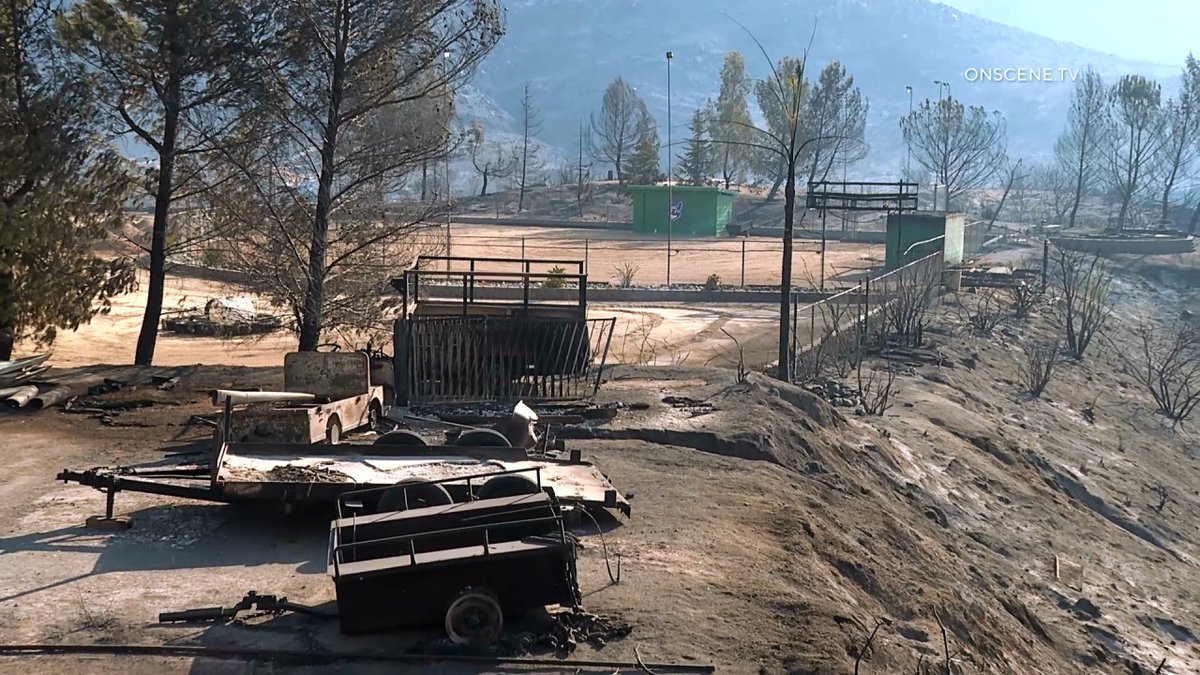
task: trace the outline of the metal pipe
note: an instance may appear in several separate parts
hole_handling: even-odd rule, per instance
[[[25,407],[30,401],[38,395],[38,388],[35,386],[24,386],[14,393],[5,401],[5,405],[11,409],[17,409]]]
[[[23,386],[14,386],[0,389],[0,401],[12,395],[17,393],[26,387]]]
[[[65,400],[71,395],[71,391],[68,387],[62,386],[58,386],[39,394],[28,403],[29,410],[39,410],[45,408],[51,407]]]
[[[228,401],[236,404],[274,402],[293,402],[312,401],[317,398],[314,394],[294,392],[262,392],[227,390],[214,390],[213,395],[213,405],[220,405]]]
[[[530,658],[402,653],[366,653],[359,651],[313,651],[234,647],[213,647],[193,645],[126,645],[104,644],[67,645],[41,644],[18,644],[14,645],[0,645],[0,655],[91,654],[157,656],[170,656],[190,658],[215,658],[257,660],[262,659],[291,660],[302,663],[328,663],[341,661],[423,663],[451,662],[484,665],[540,666],[565,669],[588,668],[687,673],[715,673],[715,666],[704,664],[631,663],[616,661],[580,660],[564,660],[548,658]]]

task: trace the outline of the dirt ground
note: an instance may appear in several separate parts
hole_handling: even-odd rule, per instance
[[[978,299],[946,297],[923,349],[942,359],[902,360],[893,407],[880,418],[832,408],[805,390],[756,375],[739,384],[726,364],[656,359],[657,367],[618,367],[601,390],[600,401],[646,404],[568,439],[632,497],[633,517],[606,517],[604,541],[585,528],[579,569],[585,608],[631,621],[633,634],[600,650],[581,646],[575,657],[633,660],[636,648],[646,660],[714,663],[720,672],[837,673],[868,673],[910,673],[952,657],[955,673],[1147,673],[1200,674],[1200,446],[1190,424],[1173,430],[1162,423],[1147,395],[1116,367],[1114,355],[1131,348],[1130,329],[1146,321],[1168,319],[1196,305],[1196,255],[1173,260],[1124,260],[1114,287],[1115,313],[1109,336],[1083,363],[1065,362],[1041,399],[1029,400],[1016,380],[1024,346],[1054,330],[1048,311],[1028,321],[1008,320],[988,337],[970,335],[959,308]],[[6,473],[0,488],[0,642],[233,645],[311,650],[394,650],[432,636],[411,634],[345,638],[329,623],[291,616],[256,618],[221,626],[157,626],[158,611],[235,603],[248,590],[283,594],[295,602],[322,606],[334,598],[324,566],[328,519],[121,493],[116,507],[135,522],[129,532],[102,533],[80,527],[87,516],[103,512],[102,494],[52,480],[57,470],[160,460],[205,440],[203,428],[186,425],[191,414],[211,411],[203,391],[217,387],[278,387],[279,359],[252,368],[190,340],[180,363],[210,362],[187,370],[175,392],[126,394],[155,404],[101,419],[55,411],[0,415]],[[277,672],[278,666],[201,659],[0,657],[0,672]],[[112,337],[104,352],[78,350],[66,380],[132,379],[137,369],[89,365],[120,360],[126,337]],[[344,664],[302,672],[396,672],[394,667]],[[621,584],[608,582],[604,546],[621,557]],[[732,309],[726,325],[737,325],[739,312],[765,323],[769,308]],[[695,336],[695,354],[710,347],[711,331]],[[421,672],[493,672],[434,665]],[[877,620],[885,620],[868,651],[863,649]],[[687,319],[712,328],[710,316]]]
[[[452,224],[451,229],[451,249],[454,256],[532,258],[586,261],[590,281],[616,283],[618,266],[629,263],[638,267],[633,280],[634,285],[660,285],[666,283],[667,242],[665,237],[653,239],[627,231],[491,226]],[[718,275],[721,284],[737,287],[744,283],[748,285],[779,285],[782,251],[782,240],[762,237],[722,238],[676,239],[671,242],[671,284],[676,285],[703,285],[712,273]],[[826,246],[826,285],[853,284],[864,271],[883,265],[884,247],[880,245],[829,241]],[[796,240],[793,280],[797,287],[819,287],[821,266],[820,241]],[[546,273],[550,266],[532,271]]]
[[[52,364],[60,368],[72,368],[104,363],[132,363],[145,305],[147,274],[140,273],[136,291],[114,298],[110,314],[97,316],[76,331],[61,331],[50,350],[53,354]],[[253,366],[282,365],[282,354],[295,349],[295,338],[285,332],[245,339],[221,339],[213,337],[184,336],[160,331],[155,352],[155,364],[165,366],[182,366],[203,363]],[[203,307],[210,298],[239,294],[239,289],[230,284],[169,275],[166,285],[163,307],[164,313]],[[31,344],[18,344],[14,352],[19,355],[39,351]]]

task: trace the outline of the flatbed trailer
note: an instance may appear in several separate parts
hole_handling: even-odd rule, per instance
[[[81,471],[64,469],[56,479],[92,487],[106,494],[106,517],[113,518],[117,492],[137,492],[219,503],[278,503],[288,509],[301,504],[334,504],[340,496],[348,492],[393,486],[404,480],[437,481],[490,471],[534,471],[542,484],[553,488],[560,501],[567,506],[614,509],[630,516],[631,504],[594,465],[573,454],[568,458],[529,456],[523,449],[500,447],[427,446],[416,448],[398,446],[342,444],[222,443],[213,456],[215,461],[164,466],[100,467]]]

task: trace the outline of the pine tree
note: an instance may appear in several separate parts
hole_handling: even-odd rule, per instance
[[[662,178],[660,163],[660,155],[661,145],[655,123],[647,111],[643,108],[638,123],[638,141],[633,155],[629,159],[623,172],[630,183],[637,185],[652,185]]]
[[[713,161],[713,149],[711,141],[707,136],[707,132],[710,125],[708,116],[703,109],[697,109],[694,114],[689,128],[692,134],[685,146],[684,154],[678,166],[675,178],[685,183],[696,186],[703,186],[711,176]]]
[[[0,32],[5,36],[0,53],[0,360],[10,359],[15,340],[29,339],[38,344],[52,343],[58,328],[73,329],[108,309],[110,298],[131,288],[134,273],[126,261],[103,260],[94,255],[94,243],[105,236],[105,230],[118,230],[122,220],[121,206],[132,182],[119,157],[98,142],[103,119],[82,70],[62,63],[52,32],[52,18],[60,5],[49,0],[20,0],[0,5]]]

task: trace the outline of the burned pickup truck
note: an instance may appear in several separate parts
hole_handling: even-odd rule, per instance
[[[235,404],[227,437],[244,442],[260,440],[304,444],[322,442],[337,446],[346,432],[375,427],[382,416],[385,402],[383,384],[372,381],[373,370],[368,356],[362,352],[344,353],[294,352],[284,357],[284,392],[216,390],[213,395],[214,405]]]

